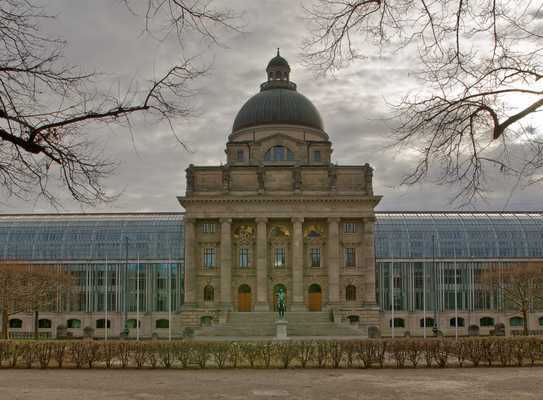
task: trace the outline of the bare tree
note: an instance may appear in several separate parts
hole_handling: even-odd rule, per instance
[[[39,311],[50,311],[57,308],[58,299],[62,297],[67,298],[66,294],[71,293],[75,286],[75,281],[72,274],[59,266],[22,264],[0,263],[0,307],[2,314],[2,338],[7,338],[9,318],[11,315],[23,312],[32,313],[34,317],[34,337],[38,339],[39,317]]]
[[[26,199],[37,191],[54,204],[58,200],[50,188],[50,181],[59,182],[77,202],[91,204],[112,199],[102,185],[102,179],[114,171],[115,162],[104,158],[100,147],[92,139],[92,130],[103,124],[115,124],[130,128],[132,115],[141,114],[159,121],[167,121],[172,128],[173,119],[188,116],[191,111],[189,98],[193,93],[190,83],[203,74],[205,69],[195,67],[189,57],[164,70],[162,75],[149,80],[142,86],[134,84],[122,94],[111,94],[100,89],[101,74],[88,73],[65,62],[63,56],[64,40],[46,35],[40,30],[41,24],[51,18],[44,9],[33,4],[32,0],[5,0],[0,5],[0,138],[0,187],[5,194]],[[215,9],[210,2],[173,0],[148,0],[143,11],[146,32],[164,37],[174,32],[182,45],[188,32],[212,42],[217,42],[217,34],[214,28],[238,29],[231,23],[235,16],[230,12]],[[132,1],[121,0],[130,8]],[[134,12],[142,11],[128,8]]]
[[[321,72],[333,71],[382,51],[406,50],[401,54],[416,54],[406,60],[421,84],[421,89],[405,96],[400,103],[393,106],[398,125],[393,128],[396,146],[415,148],[420,154],[415,167],[403,180],[410,185],[429,178],[441,184],[459,184],[458,198],[469,201],[489,189],[487,174],[496,172],[514,176],[527,185],[541,180],[540,172],[543,166],[543,134],[534,127],[535,114],[543,107],[543,88],[539,81],[543,74],[543,5],[537,0],[485,0],[476,2],[463,0],[317,0],[307,10],[312,28],[311,34],[305,43],[305,59]]]
[[[529,331],[529,322],[528,318],[530,309],[543,304],[543,264],[538,262],[528,262],[522,263],[518,262],[505,265],[491,265],[481,274],[481,283],[490,290],[500,294],[506,303],[513,307],[521,313],[523,317],[523,331],[524,335],[528,335]]]

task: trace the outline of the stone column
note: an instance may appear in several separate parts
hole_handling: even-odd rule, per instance
[[[369,217],[363,219],[363,235],[362,242],[363,252],[360,257],[363,263],[362,268],[364,277],[365,289],[362,299],[365,306],[376,306],[375,287],[375,272],[376,268],[375,264],[374,243],[374,229],[375,217]]]
[[[305,311],[306,307],[304,303],[303,270],[303,218],[299,217],[292,218],[293,227],[292,248],[292,302],[291,311]]]
[[[257,281],[256,290],[256,298],[255,311],[262,311],[264,312],[269,311],[268,296],[268,281],[267,264],[268,266],[267,257],[267,218],[256,218],[257,229],[256,246],[256,283]]]
[[[334,305],[340,303],[339,288],[340,265],[339,242],[339,218],[328,218],[328,225],[327,251],[328,255],[328,281],[329,305]]]
[[[184,303],[183,308],[192,308],[196,306],[197,292],[197,268],[194,253],[196,244],[195,229],[195,219],[189,218],[185,218],[184,221],[184,268]]]
[[[221,219],[220,248],[220,297],[222,306],[226,310],[231,310],[232,300],[231,288],[232,286],[232,275],[231,271],[232,261],[231,228],[232,219],[228,218]]]

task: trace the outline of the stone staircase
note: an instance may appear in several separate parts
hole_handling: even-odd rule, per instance
[[[202,328],[196,332],[196,337],[275,337],[275,322],[277,318],[277,313],[271,312],[232,312],[228,314],[227,322],[223,324]],[[339,325],[332,322],[329,312],[286,312],[286,319],[288,322],[288,335],[294,337],[351,336],[362,336],[362,331],[347,325]]]

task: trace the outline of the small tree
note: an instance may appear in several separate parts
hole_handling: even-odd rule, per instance
[[[543,301],[543,264],[539,262],[528,262],[526,263],[513,263],[501,266],[493,264],[484,271],[481,276],[481,282],[490,289],[502,294],[505,301],[515,306],[518,311],[522,313],[523,319],[523,331],[524,335],[528,335],[528,314],[530,307],[539,301]]]
[[[46,266],[23,264],[13,264],[5,263],[0,265],[0,307],[2,315],[2,338],[7,338],[9,316],[21,312],[34,312],[34,338],[38,337],[39,312],[49,309],[56,304],[58,296],[64,292],[70,292],[74,283],[72,275],[59,266]]]

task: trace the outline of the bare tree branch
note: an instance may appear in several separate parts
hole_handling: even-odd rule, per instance
[[[486,174],[498,172],[534,183],[543,166],[541,148],[543,133],[533,128],[534,115],[543,107],[543,88],[539,83],[543,73],[543,36],[541,32],[543,5],[531,0],[486,0],[477,2],[434,0],[365,1],[361,0],[315,0],[307,11],[312,30],[305,44],[305,60],[322,73],[332,72],[373,54],[376,49],[393,52],[409,47],[418,49],[416,58],[410,59],[414,74],[421,84],[421,90],[410,94],[392,108],[400,125],[393,130],[393,139],[396,146],[416,149],[420,155],[412,171],[404,178],[404,183],[413,184],[429,179],[439,183],[461,185],[457,198],[468,202],[476,196],[483,196],[487,189]]]
[[[0,187],[4,194],[25,199],[37,192],[56,205],[57,197],[49,188],[51,181],[59,182],[76,201],[87,204],[113,200],[116,195],[108,195],[102,184],[103,179],[113,173],[116,163],[103,157],[101,149],[93,138],[92,130],[104,125],[131,126],[133,116],[142,114],[174,126],[173,120],[191,116],[192,82],[205,74],[205,68],[197,68],[192,58],[183,59],[176,65],[172,65],[159,76],[144,83],[133,84],[122,93],[114,95],[100,90],[99,80],[103,77],[96,73],[87,73],[62,61],[65,41],[42,34],[40,24],[53,18],[30,0],[4,0],[0,6]],[[150,34],[156,33],[153,26],[163,24],[175,30],[182,47],[186,33],[192,33],[212,43],[217,43],[219,34],[225,30],[237,30],[236,17],[231,11],[214,7],[211,1],[147,0],[143,19]],[[132,7],[131,0],[120,0],[128,7]]]

